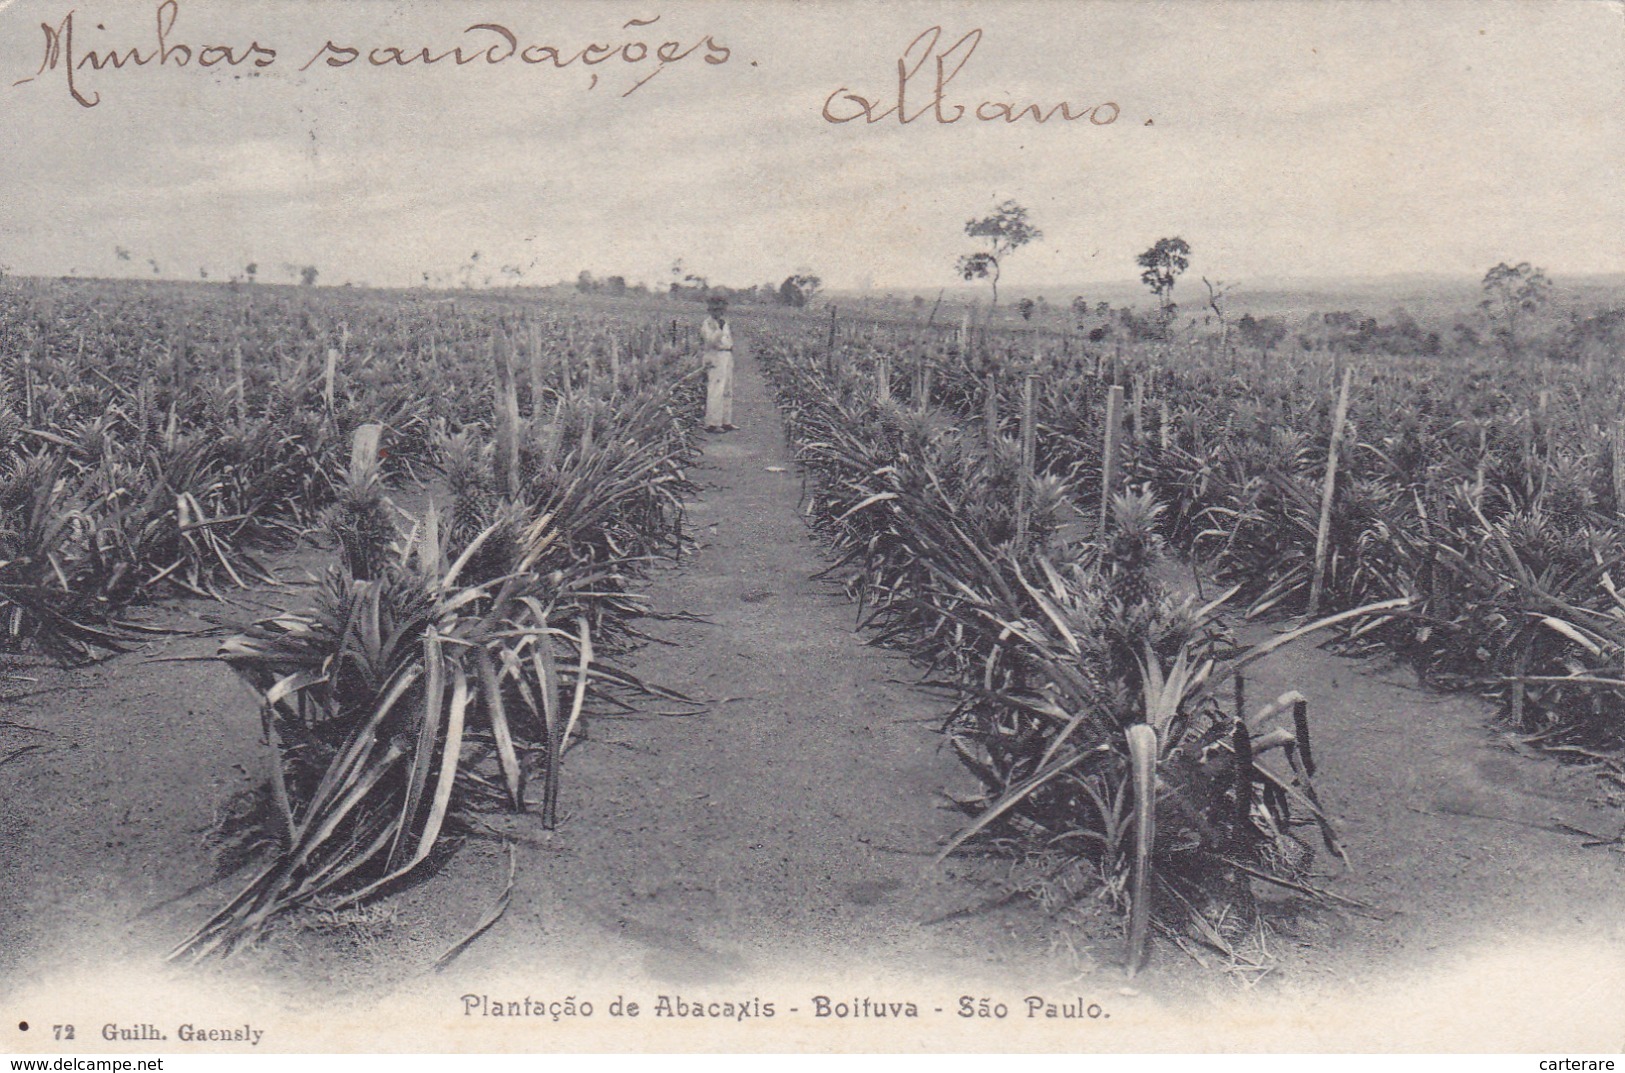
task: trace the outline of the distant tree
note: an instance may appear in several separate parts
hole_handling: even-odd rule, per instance
[[[1032,298],[1024,297],[1018,303],[1017,308],[1024,321],[1030,322],[1034,313],[1037,308],[1037,304]]]
[[[591,293],[598,289],[598,285],[590,271],[583,269],[578,275],[575,286],[580,293]]]
[[[821,287],[821,277],[807,274],[795,274],[787,277],[780,285],[777,293],[779,303],[794,308],[802,308],[809,304]]]
[[[257,263],[251,262],[246,266],[245,271],[247,278],[251,284],[254,282],[257,275],[258,269]]]
[[[1490,269],[1482,281],[1483,298],[1479,304],[1494,336],[1500,340],[1508,356],[1515,356],[1519,351],[1522,341],[1520,333],[1529,320],[1537,316],[1549,301],[1551,285],[1543,270],[1525,261],[1511,267],[1503,262]]]
[[[1003,263],[1013,253],[1029,243],[1042,237],[1042,232],[1028,221],[1028,210],[1012,199],[1002,203],[988,216],[967,221],[964,230],[967,236],[984,242],[988,248],[960,257],[955,268],[960,277],[968,282],[983,279],[989,280],[992,291],[992,308],[998,305],[998,288]]]
[[[1243,315],[1237,324],[1237,333],[1243,345],[1254,348],[1267,355],[1285,339],[1287,334],[1287,327],[1279,318],[1269,317],[1256,319],[1249,313]]]
[[[1478,348],[1481,342],[1479,334],[1474,328],[1465,323],[1458,321],[1452,329],[1453,338],[1457,349],[1463,352],[1469,352]]]
[[[147,263],[148,263],[154,275],[160,274],[160,267],[154,258],[149,258]]]
[[[1221,331],[1221,350],[1229,354],[1229,324],[1226,312],[1227,299],[1233,287],[1223,281],[1211,281],[1203,275],[1202,281],[1208,293],[1208,306],[1213,316],[1217,318]]]
[[[1090,315],[1091,307],[1087,299],[1083,295],[1078,295],[1071,298],[1070,308],[1074,315],[1080,319],[1084,318]]]
[[[1153,292],[1166,319],[1171,317],[1172,311],[1176,308],[1171,296],[1178,276],[1189,267],[1190,247],[1181,237],[1161,238],[1153,246],[1141,253],[1136,262],[1143,270],[1140,278]]]
[[[207,280],[209,277],[208,271],[206,267],[199,267],[200,279]]]
[[[1625,308],[1612,308],[1589,314],[1573,312],[1558,334],[1552,356],[1564,361],[1592,363],[1609,360],[1615,355],[1625,353]]]
[[[1167,316],[1159,312],[1139,317],[1131,307],[1125,306],[1115,311],[1116,326],[1122,334],[1132,341],[1156,341],[1166,339],[1169,320]]]
[[[307,265],[300,269],[300,278],[303,285],[308,286],[314,286],[319,274],[318,267],[311,265]]]
[[[116,260],[123,262],[129,262],[132,258],[131,251],[121,246],[115,246],[115,254]]]
[[[623,297],[628,289],[625,277],[620,275],[612,275],[603,282],[603,289],[608,293],[616,297]]]

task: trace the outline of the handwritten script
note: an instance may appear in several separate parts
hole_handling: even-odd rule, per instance
[[[959,104],[950,90],[973,57],[984,35],[981,29],[970,30],[952,44],[943,48],[943,28],[934,26],[915,37],[895,63],[895,94],[867,97],[843,85],[829,94],[823,105],[822,118],[833,125],[861,120],[869,125],[891,119],[903,125],[921,121],[948,126],[972,118],[976,121],[1014,123],[1026,120],[1041,124],[1056,118],[1068,123],[1084,120],[1097,127],[1113,124],[1122,112],[1117,104],[1109,101],[1080,106],[1066,101],[1046,103],[967,99]]]
[[[453,68],[509,66],[559,70],[575,67],[589,76],[587,89],[597,88],[601,72],[626,85],[621,97],[629,96],[669,67],[691,59],[712,67],[727,64],[732,51],[709,34],[695,40],[661,40],[665,35],[647,29],[659,21],[659,17],[629,20],[605,41],[560,43],[532,40],[498,22],[480,22],[467,26],[455,40],[431,44],[330,39],[310,53],[300,49],[297,71],[367,68],[403,71],[440,66]],[[200,41],[179,28],[180,0],[165,0],[156,7],[154,23],[139,43],[108,47],[95,35],[108,32],[104,24],[77,25],[72,10],[54,25],[42,22],[43,48],[38,70],[13,86],[56,77],[74,101],[88,109],[102,102],[96,82],[117,73],[129,74],[163,68],[241,68],[260,71],[283,63],[281,50],[256,37],[230,42]],[[88,35],[97,47],[85,47]]]

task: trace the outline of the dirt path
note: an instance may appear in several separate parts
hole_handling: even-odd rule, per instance
[[[0,995],[90,993],[114,980],[131,1019],[153,1016],[139,1002],[162,989],[230,999],[246,1010],[416,1009],[457,1024],[462,995],[682,993],[802,1001],[816,990],[940,1002],[985,986],[1016,1000],[1032,988],[1112,1003],[1117,1033],[1097,1045],[1142,1049],[1500,1049],[1525,1036],[1595,1050],[1625,1042],[1625,855],[1551,829],[1554,818],[1612,835],[1622,819],[1589,775],[1506,749],[1478,700],[1423,693],[1402,670],[1300,647],[1265,660],[1249,683],[1255,703],[1294,687],[1311,697],[1320,789],[1357,866],[1326,884],[1369,910],[1312,910],[1277,901],[1269,974],[1202,968],[1161,940],[1151,968],[1126,995],[1110,929],[1079,950],[1050,942],[1064,931],[1028,901],[965,914],[995,893],[986,864],[929,865],[934,845],[963,821],[941,795],[973,788],[936,733],[940,702],[911,687],[912,669],[853,632],[854,609],[833,586],[809,580],[827,564],[799,515],[800,484],[755,360],[739,355],[735,433],[708,438],[690,516],[696,551],[650,579],[653,606],[698,620],[656,623],[632,670],[700,701],[699,714],[597,716],[565,766],[560,830],[547,834],[535,816],[490,816],[491,835],[471,840],[438,871],[364,914],[293,921],[228,965],[166,970],[158,959],[243,881],[216,879],[217,852],[203,837],[231,796],[261,780],[265,758],[251,699],[218,664],[154,662],[151,657],[207,656],[213,639],[181,639],[81,672],[26,668],[39,693],[0,708],[0,757],[37,743],[0,766]],[[430,966],[489,911],[507,873],[507,842],[514,846],[517,879],[506,914],[443,973]],[[389,1017],[351,1019],[379,1033],[362,1046],[397,1043]],[[935,1036],[927,1020],[918,1039],[968,1047],[967,1036]]]
[[[854,630],[854,609],[835,586],[811,580],[826,564],[799,513],[800,479],[786,453],[781,423],[755,361],[742,349],[736,360],[735,433],[709,436],[689,519],[698,547],[680,566],[660,570],[649,589],[653,607],[687,612],[703,621],[654,625],[662,642],[640,651],[633,670],[642,678],[680,691],[706,707],[695,717],[647,715],[595,720],[588,743],[568,758],[563,794],[566,819],[549,849],[531,849],[521,868],[523,892],[502,934],[546,937],[615,970],[670,984],[716,984],[783,973],[848,975],[856,963],[882,970],[949,971],[998,960],[985,922],[924,924],[977,898],[929,862],[938,840],[962,823],[962,814],[945,808],[944,789],[975,789],[933,730],[942,713],[931,698],[912,688],[907,663],[867,646]],[[563,930],[547,906],[568,906],[582,918]],[[503,961],[500,940],[488,956]]]

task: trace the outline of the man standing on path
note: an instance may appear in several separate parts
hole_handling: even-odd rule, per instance
[[[724,432],[737,430],[732,421],[733,377],[733,345],[730,326],[726,319],[727,299],[719,295],[708,299],[709,315],[702,325],[700,331],[704,347],[704,358],[707,369],[707,399],[704,423],[708,432]]]

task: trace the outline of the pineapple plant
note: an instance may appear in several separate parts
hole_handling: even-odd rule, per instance
[[[343,565],[351,578],[364,581],[380,576],[389,547],[397,537],[392,505],[384,493],[376,446],[376,431],[369,436],[364,431],[357,435],[351,464],[345,474],[336,502],[329,508],[325,517],[325,530],[340,546]],[[377,425],[363,428],[377,430]]]
[[[1163,509],[1149,490],[1118,492],[1111,500],[1111,529],[1104,546],[1102,560],[1110,595],[1128,609],[1140,607],[1152,599],[1158,590],[1153,571],[1163,551],[1163,541],[1157,529]]]

